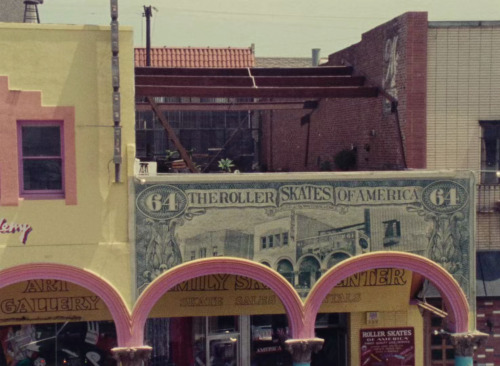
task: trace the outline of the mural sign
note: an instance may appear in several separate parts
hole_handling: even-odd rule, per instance
[[[360,363],[361,366],[415,366],[414,328],[409,327],[405,328],[386,328],[360,329],[361,358]]]
[[[150,315],[152,317],[172,317],[195,316],[202,314],[206,316],[241,315],[246,314],[251,315],[264,314],[285,314],[284,308],[277,295],[262,283],[245,277],[226,274],[217,274],[219,275],[203,276],[179,284],[165,294],[155,305]]]
[[[325,298],[320,308],[320,312],[327,313],[346,312],[369,311],[401,311],[407,308],[410,295],[412,275],[411,271],[401,269],[385,268],[381,268],[360,272],[341,281]],[[386,300],[391,298],[391,302]]]
[[[0,325],[16,324],[53,323],[71,321],[86,321],[111,320],[112,318],[105,304],[97,295],[82,287],[65,281],[46,279],[38,279],[20,282],[0,289]]]
[[[173,175],[153,177],[135,185],[136,195],[136,282],[138,294],[155,278],[165,271],[184,262],[206,257],[227,256],[245,258],[267,265],[278,272],[295,287],[300,296],[305,297],[321,275],[340,262],[350,257],[377,251],[403,251],[427,257],[447,269],[459,283],[470,298],[473,272],[472,254],[474,218],[473,200],[473,179],[469,173],[445,172],[399,172],[370,174],[259,174]],[[399,272],[384,273],[377,271],[372,278],[408,279]],[[344,284],[343,293],[350,292],[351,306],[357,295]],[[366,291],[377,291],[383,286],[366,286]],[[332,305],[338,306],[343,302],[331,297]]]
[[[163,295],[153,308],[150,316],[154,318],[161,317],[180,317],[197,316],[201,313],[207,316],[279,314],[285,314],[284,308],[280,300],[269,287],[255,280],[245,277],[226,274],[217,274],[198,277],[177,285]],[[401,269],[375,269],[359,273],[347,278],[340,283],[326,296],[319,312],[328,313],[358,311],[376,311],[403,310],[407,307],[411,286],[412,272]]]

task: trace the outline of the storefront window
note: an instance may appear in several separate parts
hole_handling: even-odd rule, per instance
[[[251,366],[276,366],[291,365],[291,356],[289,352],[285,350],[284,343],[289,337],[288,323],[285,315],[259,315],[251,317]]]
[[[440,317],[432,313],[428,312],[425,316],[426,328],[426,334],[429,334],[428,338],[428,343],[425,349],[429,350],[426,356],[428,360],[429,365],[434,366],[443,366],[454,365],[454,349],[448,337],[444,337],[440,334],[441,330],[447,328],[446,319]],[[445,310],[443,305],[440,299],[433,299],[431,302],[433,306]]]
[[[283,314],[272,315],[166,318],[148,319],[146,327],[146,343],[154,348],[150,366],[292,366],[291,354],[285,349],[285,342],[290,336],[287,317]],[[316,324],[316,336],[325,339],[325,350],[314,356],[312,366],[328,365],[347,366],[347,314],[319,314]]]
[[[344,313],[326,313],[324,314],[318,314],[316,321],[316,330],[315,328],[316,337],[324,339],[324,343],[322,349],[318,352],[312,355],[311,362],[311,366],[320,366],[327,365],[344,366],[348,366],[348,358],[347,325],[348,315]]]
[[[1,365],[20,366],[112,366],[117,364],[113,358],[110,350],[117,345],[115,328],[112,322],[102,321],[100,322],[68,322],[62,323],[14,325],[0,327],[1,349]]]

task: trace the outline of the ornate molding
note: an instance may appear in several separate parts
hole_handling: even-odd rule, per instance
[[[488,334],[477,331],[472,332],[456,333],[448,334],[451,342],[455,348],[455,355],[462,357],[472,357],[475,350],[482,345],[483,345],[489,336]]]
[[[285,341],[285,349],[292,354],[292,358],[294,363],[310,363],[311,359],[311,354],[319,351],[323,346],[325,340],[318,338],[313,338],[309,339],[290,339]]]
[[[151,355],[152,347],[148,346],[141,346],[137,347],[116,347],[111,349],[114,358],[123,366],[140,366],[147,365]]]

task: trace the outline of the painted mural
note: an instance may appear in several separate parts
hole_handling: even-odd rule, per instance
[[[467,296],[471,295],[473,269],[472,256],[474,214],[472,177],[464,173],[430,174],[401,172],[397,178],[390,174],[364,175],[349,174],[348,179],[341,179],[342,175],[308,175],[306,179],[293,179],[307,176],[276,175],[272,178],[262,179],[262,175],[242,175],[236,179],[233,175],[219,174],[196,179],[193,175],[186,175],[185,181],[179,181],[179,174],[170,184],[168,177],[136,184],[136,285],[138,294],[155,278],[168,269],[187,261],[218,256],[229,256],[249,259],[271,267],[287,279],[296,289],[301,296],[306,296],[320,276],[338,263],[350,257],[376,251],[404,251],[427,257],[446,268],[461,285]]]

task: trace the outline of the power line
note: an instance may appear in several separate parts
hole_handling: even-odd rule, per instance
[[[297,14],[270,13],[263,13],[241,12],[218,11],[212,10],[197,10],[177,8],[168,8],[169,11],[178,11],[190,13],[217,14],[223,15],[246,16],[254,16],[285,17],[307,18],[320,19],[326,19],[330,20],[339,19],[351,20],[356,19],[356,20],[379,19],[384,20],[388,18],[384,17],[364,17],[342,16],[331,16],[319,15]]]

